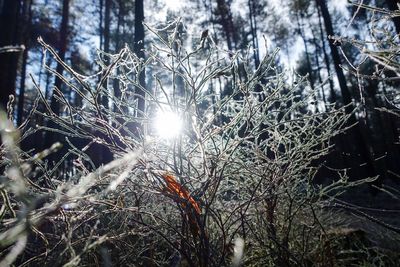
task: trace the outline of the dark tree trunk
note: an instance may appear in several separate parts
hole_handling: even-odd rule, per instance
[[[334,86],[331,74],[331,70],[330,61],[327,51],[324,38],[322,23],[321,17],[321,13],[318,7],[317,6],[318,14],[319,31],[322,44],[322,49],[324,57],[325,64],[327,69],[327,73],[329,78],[330,94],[330,103],[331,103],[335,104],[337,100],[336,94],[334,88]]]
[[[217,0],[217,11],[219,16],[220,22],[225,34],[228,48],[230,51],[234,49],[236,45],[234,33],[235,31],[232,14],[230,8],[227,4],[225,0]]]
[[[28,55],[28,50],[26,45],[26,48],[23,53],[20,82],[19,93],[18,98],[17,117],[17,125],[21,125],[24,117],[24,105],[25,99],[24,94],[25,96],[25,89],[26,71]]]
[[[21,45],[18,42],[19,37],[18,36],[17,26],[19,14],[20,6],[21,2],[18,0],[4,0],[0,16],[0,47],[8,46],[13,45]],[[0,54],[0,107],[5,109],[9,99],[9,95],[15,95],[15,86],[17,74],[17,70],[19,54],[18,52],[5,52]]]
[[[63,0],[62,11],[62,16],[60,28],[60,35],[58,43],[58,55],[61,60],[64,61],[67,47],[68,37],[68,32],[69,10],[69,6],[70,0]],[[50,106],[52,110],[56,116],[60,115],[60,104],[56,98],[56,94],[57,94],[55,90],[53,90],[51,98],[51,102]],[[48,132],[48,138],[46,138],[46,147],[50,147],[56,140],[56,132]],[[62,84],[63,82],[57,75],[55,79],[54,87],[62,91]],[[64,69],[61,63],[57,63],[56,72],[60,75],[62,75]],[[53,121],[49,121],[49,128],[56,128],[57,126]]]
[[[61,60],[64,61],[67,47],[68,37],[68,31],[69,9],[69,1],[71,0],[63,0],[62,14],[62,18],[60,30],[60,37],[58,45],[58,55]],[[55,97],[55,92],[54,90],[51,99],[51,107],[53,111],[56,115],[60,115],[60,106],[58,102]],[[56,77],[54,86],[59,89],[61,90],[62,82],[62,80],[58,77]],[[64,68],[63,68],[62,64],[58,63],[56,69],[57,73],[62,76],[63,72]]]
[[[99,32],[99,47],[102,51],[103,47],[103,6],[104,0],[99,0]]]
[[[112,0],[100,0],[100,26],[99,24],[100,32],[100,47],[105,53],[109,54],[111,51],[111,18]],[[104,143],[100,144],[97,143],[92,145],[89,153],[96,167],[109,162],[113,159],[113,155],[107,146],[107,143],[111,141],[108,135],[97,130],[96,129],[94,134],[100,139],[104,141]],[[98,95],[97,102],[103,106],[106,111],[109,107],[109,98],[107,92],[109,89],[108,82],[108,78],[102,85],[104,93]],[[108,119],[102,111],[98,115],[100,119],[104,121]],[[108,55],[104,55],[104,61],[107,66],[111,63]],[[103,15],[103,8],[104,10],[104,18]],[[102,26],[104,21],[104,27]],[[85,145],[87,143],[83,142]]]
[[[327,101],[325,93],[325,89],[323,85],[323,81],[321,73],[322,69],[321,65],[320,64],[320,58],[319,58],[321,51],[314,33],[313,32],[314,38],[313,36],[312,42],[315,48],[314,58],[315,58],[316,71],[318,79],[318,81],[321,86],[321,89],[322,99],[326,110],[327,102]]]
[[[124,1],[118,0],[119,6],[116,32],[115,47],[117,52],[119,52],[122,47],[121,46],[121,26],[123,22],[124,14],[125,10]],[[115,98],[120,99],[121,97],[121,93],[119,81],[118,79],[114,79],[113,84],[114,94]],[[117,107],[115,102],[114,105],[114,112],[117,111]],[[117,74],[120,74],[119,69],[117,69]]]
[[[315,87],[315,83],[313,73],[313,69],[310,57],[308,45],[308,41],[307,41],[305,33],[303,31],[303,24],[300,22],[299,15],[296,11],[296,19],[299,32],[301,38],[302,38],[305,50],[305,53],[309,77],[308,81],[309,80],[311,88],[314,93],[314,98],[316,111],[318,112],[318,104],[316,92]]]
[[[23,14],[22,12],[23,20],[23,26],[22,35],[24,39],[25,51],[24,49],[21,68],[20,79],[19,95],[18,99],[17,118],[17,125],[21,125],[24,115],[24,101],[25,101],[24,97],[25,91],[26,69],[27,65],[28,53],[30,45],[29,41],[31,21],[32,14],[31,10],[32,4],[32,0],[26,0],[23,4]]]
[[[45,99],[48,100],[50,98],[51,94],[51,87],[52,81],[51,73],[48,71],[46,71],[45,76]],[[46,61],[47,66],[51,66],[51,59],[49,56]],[[43,58],[44,56],[43,54],[41,61],[42,62],[43,62]],[[40,78],[39,76],[39,80],[40,82]]]
[[[173,100],[178,102],[175,102],[181,104],[179,101],[183,99],[185,99],[185,93],[186,93],[184,80],[180,75],[176,75],[176,73],[173,73]],[[173,48],[176,54],[181,53],[180,50],[178,43],[183,44],[182,35],[183,31],[184,31],[182,23],[177,26],[177,33],[178,31],[177,39],[180,42],[176,42],[173,44]],[[184,72],[181,67],[176,66],[175,62],[174,61],[174,65],[178,71],[179,72],[183,73]]]
[[[124,1],[122,0],[118,0],[118,9],[117,22],[117,26],[115,34],[115,51],[118,52],[119,52],[122,47],[121,42],[122,33],[121,32],[121,27],[124,22],[125,8]]]
[[[343,100],[343,105],[347,105],[346,110],[348,114],[352,113],[353,107],[352,103],[352,99],[347,85],[345,76],[343,70],[340,66],[341,64],[341,60],[339,52],[337,47],[330,41],[329,44],[331,51],[332,58],[337,76]],[[316,0],[317,4],[320,8],[324,23],[326,32],[328,36],[334,36],[334,33],[332,23],[328,9],[326,4],[326,0]]]
[[[144,20],[144,9],[143,0],[135,0],[135,26],[134,47],[134,51],[138,57],[144,61],[145,57],[144,48],[144,39],[145,35],[143,22]],[[136,94],[138,103],[138,117],[142,117],[145,110],[145,91],[141,88],[145,88],[145,74],[144,70],[137,76],[138,82],[141,87],[137,86],[135,89]]]
[[[110,0],[105,0],[105,5],[104,24],[104,52],[109,53],[110,51],[110,25],[111,15],[110,17],[111,11],[111,7],[112,1]]]
[[[350,140],[356,143],[355,148],[350,152],[351,156],[355,158],[358,153],[360,154],[362,160],[361,164],[366,163],[366,168],[363,172],[364,174],[357,173],[356,175],[362,175],[356,178],[361,178],[366,175],[370,176],[374,176],[378,174],[373,158],[370,152],[371,148],[369,145],[366,128],[362,121],[358,121],[353,113],[354,107],[349,89],[347,85],[345,76],[342,68],[341,67],[341,58],[337,47],[331,42],[329,42],[332,58],[339,83],[343,101],[345,107],[346,113],[351,115],[348,121],[349,125],[357,124],[348,132],[347,140]],[[317,5],[320,9],[324,23],[326,32],[328,36],[334,36],[332,21],[326,4],[326,0],[316,0]],[[352,166],[356,168],[360,166]]]
[[[105,0],[105,6],[104,25],[104,52],[106,53],[110,53],[110,33],[111,15],[110,17],[111,12],[111,8],[112,0]],[[102,105],[106,108],[107,108],[109,104],[107,95],[105,94],[104,94],[101,99]],[[106,57],[106,61],[105,59],[106,64],[110,63],[107,56]],[[108,90],[107,81],[105,86],[107,88],[104,90]]]
[[[250,26],[252,38],[253,54],[255,65],[255,66],[257,69],[260,64],[259,51],[257,33],[257,25],[256,16],[254,8],[254,0],[248,0],[249,13],[250,21]]]
[[[386,0],[386,4],[387,4],[389,9],[392,11],[396,11],[400,12],[398,6],[396,5],[400,2],[397,0]],[[398,15],[397,17],[393,17],[392,19],[396,29],[397,34],[400,34],[400,18]]]

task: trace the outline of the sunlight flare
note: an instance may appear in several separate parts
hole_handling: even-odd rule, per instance
[[[183,124],[182,119],[179,115],[173,112],[169,111],[159,111],[156,116],[155,121],[155,125],[154,126],[158,136],[159,136],[166,139],[170,139],[176,137],[181,133]]]

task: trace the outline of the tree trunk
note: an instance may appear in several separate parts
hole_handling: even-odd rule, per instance
[[[134,47],[134,51],[138,57],[144,61],[145,57],[144,48],[144,39],[145,35],[143,22],[144,20],[144,9],[143,0],[135,0],[135,26]],[[140,86],[137,86],[135,89],[136,96],[138,103],[138,112],[137,116],[142,117],[145,110],[145,91],[141,88],[145,88],[145,73],[143,69],[138,75],[137,79]]]
[[[225,1],[226,0],[217,0],[217,10],[220,17],[221,23],[221,25],[224,31],[226,38],[228,49],[230,51],[234,49],[236,45],[234,34],[235,29],[234,28],[232,14],[230,8]]]
[[[319,84],[321,85],[321,90],[322,98],[324,105],[326,111],[327,101],[325,93],[325,90],[321,73],[322,69],[322,68],[319,62],[321,62],[320,61],[319,57],[321,53],[320,48],[318,44],[318,42],[314,32],[313,33],[313,38],[311,41],[313,44],[315,48],[314,58],[315,58],[316,71],[318,79]]]
[[[111,15],[110,17],[111,11],[111,7],[112,1],[110,0],[105,0],[105,5],[104,24],[104,52],[109,53],[110,51],[110,25]]]
[[[322,50],[324,55],[324,59],[327,70],[328,77],[329,77],[330,95],[330,103],[331,103],[335,104],[337,100],[336,94],[334,88],[334,86],[331,73],[330,59],[329,58],[326,47],[323,32],[322,22],[321,18],[321,14],[319,9],[317,6],[318,16],[319,30],[321,42],[322,42]]]
[[[19,53],[17,52],[5,52],[0,54],[0,108],[6,109],[7,103],[9,99],[9,95],[15,95],[15,86],[17,74],[17,70]],[[18,42],[18,35],[17,26],[19,14],[20,6],[20,0],[4,0],[0,16],[0,47],[15,45],[21,45]]]
[[[347,105],[346,110],[348,114],[351,114],[353,110],[352,99],[347,85],[345,76],[342,68],[340,67],[341,63],[340,55],[338,50],[336,46],[330,41],[329,44],[331,51],[332,58],[337,76],[343,100],[343,105]],[[329,12],[326,4],[326,0],[316,0],[317,4],[320,8],[323,19],[325,25],[325,29],[328,36],[334,36],[334,32]]]
[[[111,16],[112,0],[100,0],[100,46],[103,51],[107,54],[111,52],[110,45],[111,47]],[[113,156],[106,144],[110,141],[110,137],[103,133],[95,129],[95,134],[99,139],[105,142],[102,144],[95,143],[90,149],[91,152],[89,153],[96,167],[109,162],[113,159]],[[107,111],[109,107],[109,98],[107,92],[109,90],[109,84],[108,86],[109,79],[106,79],[102,85],[104,92],[98,95],[97,102],[101,104]],[[111,63],[108,55],[105,55],[104,58],[104,62],[107,66]],[[105,113],[98,114],[100,120],[108,120],[107,116],[104,115]],[[104,10],[104,19],[103,16],[103,8]],[[104,21],[104,27],[102,26]]]
[[[60,38],[58,42],[58,55],[60,60],[64,61],[67,47],[68,37],[68,30],[69,12],[69,8],[70,0],[63,0],[62,11],[62,16],[60,28]],[[53,90],[51,98],[51,102],[50,106],[55,115],[58,116],[60,115],[60,104],[56,98],[56,94],[57,94],[55,90]],[[48,132],[48,138],[46,138],[46,147],[50,147],[56,140],[57,133],[53,132]],[[55,79],[54,87],[62,91],[62,81],[57,75]],[[61,63],[57,63],[56,71],[61,77],[64,69]],[[57,126],[54,121],[51,120],[49,123],[49,128],[56,128]]]
[[[300,22],[299,15],[296,11],[296,19],[299,32],[301,38],[302,38],[305,50],[305,53],[309,77],[310,86],[313,92],[313,96],[315,103],[316,112],[318,113],[318,106],[317,93],[315,89],[315,83],[313,75],[313,68],[311,62],[308,46],[308,45],[305,33],[303,31],[303,24]]]
[[[99,38],[99,49],[102,50],[103,48],[103,6],[104,0],[99,0]]]
[[[111,8],[112,0],[105,0],[105,5],[104,26],[104,52],[106,53],[110,53],[110,31],[111,15],[110,17],[111,12]],[[104,107],[106,108],[109,106],[109,102],[108,97],[105,93],[101,98],[101,102]],[[108,57],[106,55],[106,59],[105,61],[107,65],[110,64]],[[105,86],[105,90],[108,90],[108,81],[107,79]]]
[[[17,118],[17,125],[21,125],[24,115],[24,101],[25,101],[24,97],[25,91],[26,69],[27,65],[28,53],[30,45],[29,40],[32,14],[31,10],[32,4],[32,0],[28,0],[23,2],[23,28],[22,35],[24,39],[25,51],[24,49],[21,68],[20,79],[19,95],[18,99]]]
[[[116,36],[115,40],[115,44],[116,52],[119,52],[121,49],[121,26],[123,22],[125,8],[124,3],[125,2],[120,0],[118,1],[119,5],[118,15],[117,22],[117,26],[115,36]],[[113,83],[114,95],[115,98],[120,99],[121,97],[121,93],[119,81],[118,79],[114,79]],[[118,109],[116,105],[116,103],[114,103],[114,111],[115,113]],[[120,72],[118,68],[117,70],[117,74],[121,73]]]
[[[346,113],[351,115],[348,122],[349,125],[357,124],[348,132],[347,140],[355,140],[356,146],[353,151],[350,152],[353,157],[359,153],[362,160],[361,164],[365,163],[367,164],[365,174],[369,176],[374,176],[378,174],[373,158],[370,152],[371,148],[369,145],[368,138],[365,125],[361,125],[362,121],[358,122],[353,112],[354,108],[351,95],[349,90],[343,70],[341,67],[341,58],[337,47],[331,42],[329,42],[332,58],[339,83],[339,84]],[[320,9],[324,23],[326,32],[328,36],[334,36],[334,33],[331,18],[325,0],[316,0],[317,5]],[[361,179],[365,175],[361,174]],[[353,167],[357,169],[357,166]],[[358,172],[357,176],[360,176]]]
[[[24,114],[24,107],[25,97],[24,99],[25,91],[26,69],[27,65],[28,53],[27,45],[23,53],[20,82],[19,93],[18,97],[17,116],[17,125],[21,125],[23,120]]]
[[[260,64],[259,51],[258,44],[257,29],[256,16],[254,10],[254,1],[252,0],[248,0],[249,13],[250,21],[250,26],[252,38],[253,54],[255,65],[255,66],[257,69]]]

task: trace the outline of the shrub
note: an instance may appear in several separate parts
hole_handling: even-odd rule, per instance
[[[331,262],[332,253],[322,247],[321,235],[325,233],[324,206],[347,187],[358,184],[348,182],[343,174],[341,179],[322,186],[313,182],[323,158],[332,149],[331,139],[342,131],[347,117],[343,110],[330,107],[327,112],[315,112],[309,105],[313,99],[313,92],[307,92],[305,77],[291,76],[275,66],[277,51],[267,54],[257,68],[253,71],[247,53],[231,53],[217,47],[209,36],[203,44],[188,50],[181,42],[178,19],[162,29],[146,26],[155,37],[146,53],[147,59],[138,58],[127,46],[115,55],[99,54],[100,72],[90,75],[79,74],[64,63],[64,90],[56,89],[57,99],[64,110],[61,115],[54,113],[38,87],[39,98],[32,110],[31,121],[41,118],[45,123],[35,126],[27,122],[20,138],[8,119],[2,118],[3,164],[5,170],[0,189],[4,201],[0,213],[0,240],[2,264],[18,263],[22,266],[44,262],[49,265],[123,265],[217,266],[233,264],[291,266],[318,263],[321,256]],[[42,131],[57,132],[60,142],[41,152],[23,151],[16,145],[33,135],[40,135]],[[182,121],[182,130],[167,138],[173,127],[162,136],[154,125],[157,112],[174,112]],[[97,155],[111,150],[114,160],[98,167]],[[145,92],[146,110],[139,110],[137,88]],[[138,79],[145,69],[149,86],[144,89]],[[59,62],[56,52],[44,42],[40,41],[46,51]],[[57,151],[62,154],[55,163],[45,158]],[[47,127],[49,120],[57,124],[55,128]]]

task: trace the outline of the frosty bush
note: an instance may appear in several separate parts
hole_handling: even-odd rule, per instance
[[[330,139],[340,133],[347,118],[343,111],[332,108],[322,114],[312,109],[313,92],[309,92],[304,77],[292,77],[275,67],[276,51],[265,56],[260,65],[253,71],[247,54],[233,53],[219,49],[211,39],[190,49],[182,44],[178,20],[161,29],[146,26],[155,37],[146,53],[147,59],[138,58],[127,46],[115,55],[99,53],[100,72],[90,75],[78,73],[64,63],[64,90],[57,89],[57,98],[64,111],[60,116],[53,111],[38,87],[39,99],[33,108],[31,120],[45,122],[34,127],[26,122],[20,139],[7,120],[3,118],[2,129],[5,173],[0,188],[3,200],[0,212],[0,245],[3,265],[15,262],[23,266],[44,262],[51,264],[68,266],[91,265],[201,266],[246,265],[305,265],[329,254],[323,249],[316,253],[325,225],[320,219],[324,205],[344,188],[351,185],[343,178],[326,186],[320,186],[313,182],[323,158],[331,149]],[[64,147],[56,164],[45,158],[60,147],[56,144],[43,152],[19,150],[15,144],[44,130],[57,132]],[[175,113],[181,120],[182,131],[170,135],[179,125],[164,126],[166,133],[155,126],[156,116],[163,113]],[[108,149],[115,159],[97,168],[96,157]],[[146,110],[140,110],[138,88],[145,92]],[[56,52],[41,40],[45,52],[59,61]],[[146,70],[147,86],[143,89],[138,77]],[[59,125],[54,128],[47,127],[49,120]]]

